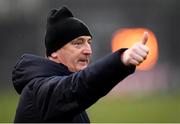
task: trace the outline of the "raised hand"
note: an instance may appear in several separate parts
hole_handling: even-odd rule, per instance
[[[128,66],[130,65],[134,65],[136,66],[143,62],[146,58],[149,52],[149,48],[146,46],[145,46],[148,40],[148,32],[144,32],[144,33],[141,40],[139,40],[141,41],[135,44],[130,48],[128,49],[123,53],[121,58],[123,63]]]

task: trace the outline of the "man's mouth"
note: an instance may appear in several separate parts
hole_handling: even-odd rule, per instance
[[[79,62],[83,64],[88,64],[89,62],[89,60],[85,58],[81,58],[83,59],[79,59]]]

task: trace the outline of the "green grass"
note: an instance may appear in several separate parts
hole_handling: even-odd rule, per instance
[[[18,103],[18,97],[19,97],[15,91],[14,92],[12,91],[4,91],[0,93],[0,124],[1,122],[6,123],[8,123],[13,122],[16,109],[16,107]]]
[[[124,97],[118,98],[106,97],[97,102],[95,105],[88,109],[89,117],[90,115],[91,122],[98,123],[98,122],[105,123],[103,122],[114,123],[135,123],[133,122],[140,123],[167,123],[180,122],[180,94],[165,95],[157,95],[156,93],[156,95],[140,97],[140,98],[134,96],[125,98]]]
[[[113,97],[109,95],[104,97],[88,109],[87,111],[89,115],[91,122],[107,122],[111,123],[114,122],[119,123],[121,122],[123,123],[130,122],[128,123],[139,122],[149,123],[148,122],[154,123],[152,122],[160,123],[158,122],[167,123],[180,122],[180,94],[174,93],[172,94],[162,94],[146,95],[139,97],[135,96],[137,95],[132,96],[118,97]],[[0,122],[13,122],[17,104],[18,103],[18,99],[19,97],[15,91],[10,92],[8,91],[9,92],[4,92],[0,94]]]

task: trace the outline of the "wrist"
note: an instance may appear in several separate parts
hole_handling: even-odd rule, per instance
[[[125,51],[121,54],[120,58],[122,62],[125,66],[128,66],[125,56]]]

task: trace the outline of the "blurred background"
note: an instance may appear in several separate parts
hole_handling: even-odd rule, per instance
[[[146,122],[180,122],[180,55],[180,11],[178,10],[180,7],[180,0],[96,0],[14,0],[0,0],[0,54],[1,58],[0,65],[0,122],[13,122],[14,116],[18,102],[19,95],[14,90],[11,79],[11,73],[17,59],[24,53],[30,53],[42,56],[45,56],[44,38],[47,13],[53,8],[58,8],[66,4],[76,17],[84,21],[88,25],[93,36],[93,46],[92,44],[93,53],[92,62],[112,52],[115,48],[126,47],[130,47],[122,44],[138,39],[131,36],[141,36],[143,31],[149,31],[153,38],[149,39],[148,43],[151,47],[150,51],[149,62],[143,67],[136,70],[135,74],[131,75],[120,83],[106,96],[101,99],[87,110],[92,122]],[[126,31],[126,37],[124,36],[123,31]],[[114,38],[119,36],[121,39]],[[122,34],[125,38],[120,37]],[[130,34],[127,30],[131,30]],[[130,38],[129,41],[125,39]],[[141,31],[137,31],[139,28]]]

